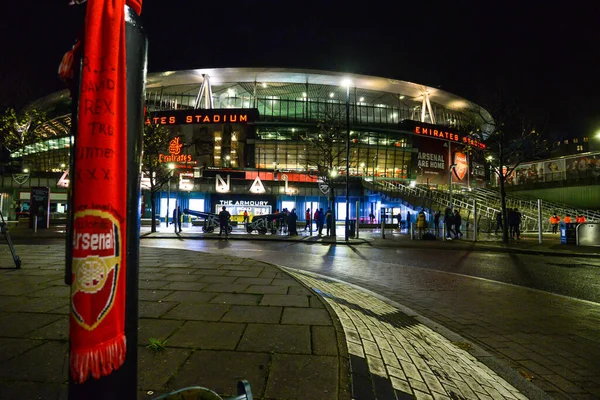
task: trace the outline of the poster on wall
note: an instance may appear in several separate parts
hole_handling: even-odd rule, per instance
[[[447,142],[434,139],[430,139],[422,137],[415,137],[412,145],[418,149],[416,157],[413,157],[413,170],[416,171],[416,178],[417,184],[435,185],[448,183],[448,158],[449,154]]]
[[[485,168],[486,168],[485,164],[475,161],[471,161],[471,186],[478,186],[482,185],[486,182],[486,178],[485,174],[486,174]]]
[[[526,164],[522,164],[516,167],[514,171],[514,180],[513,184],[517,185],[530,184],[541,182],[543,182],[543,163],[528,163]]]
[[[469,177],[469,173],[468,158],[467,154],[461,151],[453,151],[453,164],[456,166],[453,168],[452,179],[453,183],[468,185]]]
[[[548,182],[562,180],[564,179],[565,172],[565,168],[566,164],[564,159],[557,160],[547,161],[543,163],[543,181]]]
[[[30,222],[29,224],[30,228],[34,228],[34,224],[37,220],[37,228],[49,228],[50,220],[50,187],[31,187],[30,204]]]
[[[585,178],[596,177],[600,176],[600,155],[594,155],[592,156],[583,156],[570,159],[566,160],[566,171],[567,179],[572,179]]]

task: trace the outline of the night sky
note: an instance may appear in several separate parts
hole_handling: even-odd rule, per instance
[[[546,126],[547,135],[562,137],[590,135],[600,129],[600,7],[560,1],[446,1],[442,2],[366,1],[253,1],[145,0],[142,15],[149,39],[149,71],[220,67],[284,67],[321,69],[386,77],[430,85],[479,102],[502,90],[520,99],[526,117]],[[16,2],[3,10],[0,27],[4,57],[0,67],[0,106],[17,105],[63,88],[56,71],[63,54],[70,48],[81,21],[81,7],[69,7],[66,1],[38,1]]]

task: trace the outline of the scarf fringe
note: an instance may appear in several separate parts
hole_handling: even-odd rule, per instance
[[[125,360],[126,356],[126,338],[124,334],[120,334],[117,338],[90,349],[71,349],[70,360],[70,367],[72,379],[76,383],[82,383],[86,381],[90,375],[95,379],[99,379],[100,377],[109,375],[112,371],[121,367]]]

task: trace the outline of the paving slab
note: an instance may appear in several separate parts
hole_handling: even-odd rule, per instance
[[[291,295],[265,294],[262,298],[260,305],[265,306],[274,306],[297,307],[309,307],[309,297],[305,295]]]
[[[49,341],[39,346],[22,353],[11,359],[0,364],[0,377],[9,379],[36,382],[43,382],[62,383],[66,382],[68,365],[68,342]]]
[[[265,395],[268,398],[283,398],[291,400],[319,399],[324,400],[333,400],[338,398],[338,362],[337,357],[323,356],[313,356],[282,354],[274,354],[271,366],[271,371]]]
[[[241,351],[268,352],[298,354],[312,354],[310,326],[287,326],[275,324],[248,324],[246,329],[237,348]]]
[[[164,318],[174,319],[189,320],[218,321],[229,311],[230,306],[221,304],[202,304],[180,303],[179,304],[173,303],[169,303],[175,305],[169,311],[163,314]]]
[[[208,322],[200,321],[186,321],[183,325],[174,332],[168,339],[169,346],[196,348],[210,350],[233,350],[237,348],[241,338],[246,329],[246,324],[241,323]]]
[[[237,294],[229,293],[225,293],[223,294],[219,294],[210,300],[210,303],[228,304],[237,305],[258,305],[261,301],[262,295],[254,294],[245,294],[235,293]]]
[[[230,307],[229,311],[224,315],[221,321],[226,322],[235,322],[258,323],[268,323],[275,324],[280,322],[281,314],[283,310],[282,307],[266,306],[234,306],[236,305]]]
[[[283,312],[282,321],[283,324],[297,324],[320,325],[332,325],[331,317],[327,310],[323,309],[305,308],[286,307]]]
[[[271,362],[271,356],[267,353],[260,353],[233,351],[222,351],[200,350],[193,353],[180,368],[176,376],[168,382],[167,388],[173,390],[184,387],[197,385],[207,387],[220,394],[229,395],[234,395],[238,380],[245,379],[249,381],[254,395],[259,399],[264,396],[265,386],[269,372],[269,366]],[[275,397],[282,400],[288,397]]]
[[[162,350],[156,351],[144,346],[138,346],[138,387],[146,391],[160,391],[177,372],[189,357],[193,351],[189,349],[175,348],[169,347]]]
[[[149,344],[149,339],[152,338],[163,341],[170,338],[172,334],[180,328],[186,321],[181,320],[177,320],[150,318],[139,318],[138,323],[138,343],[141,345],[145,345]]]

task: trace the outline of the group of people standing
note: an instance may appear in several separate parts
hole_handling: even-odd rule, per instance
[[[446,240],[458,239],[462,239],[462,234],[461,230],[462,220],[459,210],[455,210],[453,211],[450,207],[446,207],[444,214],[444,223],[446,230]],[[436,227],[436,234],[437,234],[439,224],[440,212],[438,211],[434,216],[434,223]]]
[[[552,233],[558,233],[558,227],[561,220],[561,219],[560,215],[559,217],[555,211],[554,213],[550,218],[550,222],[552,229]],[[584,223],[587,221],[585,216],[581,214],[575,218],[575,223],[579,224]],[[565,214],[563,221],[565,224],[572,223],[573,223],[573,221],[569,214]]]
[[[282,218],[275,220],[276,228],[280,231],[287,234],[289,236],[293,236],[298,235],[297,228],[297,223],[298,217],[296,212],[296,208],[294,208],[290,211],[285,207],[281,212]],[[279,209],[276,209],[274,214],[280,214]]]
[[[311,210],[309,209],[306,210],[306,222],[305,231],[311,227],[312,221],[314,221],[316,226],[315,230],[317,231],[319,236],[322,236],[322,231],[326,224],[326,236],[330,236],[332,232],[335,233],[335,225],[333,215],[331,208],[327,208],[326,212],[322,207],[314,211],[313,217],[311,222]]]
[[[517,208],[507,208],[507,221],[510,239],[513,240],[515,239],[520,240],[521,238],[521,231],[522,215]],[[497,234],[499,230],[503,230],[503,220],[502,215],[499,211],[496,216],[496,227],[495,234]]]

